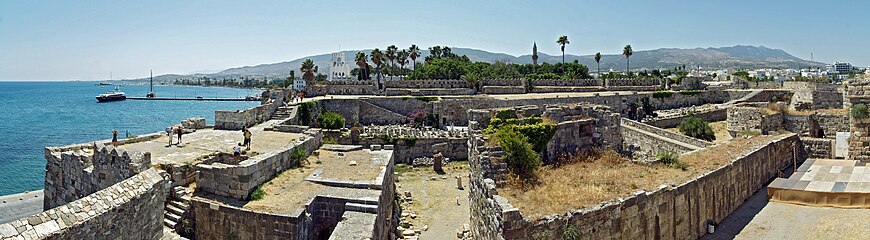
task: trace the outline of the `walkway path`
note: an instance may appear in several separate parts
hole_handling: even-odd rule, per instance
[[[0,224],[10,222],[15,220],[42,212],[43,208],[43,199],[44,197],[43,190],[39,190],[26,193],[22,193],[3,196],[0,196]]]

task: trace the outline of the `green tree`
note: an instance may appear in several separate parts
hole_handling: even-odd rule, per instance
[[[596,60],[597,66],[597,74],[600,75],[600,63],[601,57],[602,57],[600,52],[597,52],[594,57],[595,62]]]
[[[320,127],[327,129],[339,129],[345,126],[345,118],[338,114],[334,112],[327,112],[329,111],[318,114],[317,118],[317,122]]]
[[[371,51],[370,56],[370,57],[372,61],[375,65],[376,71],[376,76],[378,81],[382,80],[381,79],[381,69],[384,62],[383,63],[384,58],[384,54],[377,48]]]
[[[405,71],[405,66],[408,62],[408,60],[409,54],[407,50],[404,49],[397,53],[397,60],[398,64],[402,67],[399,70],[400,74],[403,75],[406,70]]]
[[[409,49],[409,57],[411,58],[413,66],[413,70],[416,70],[416,66],[417,64],[416,60],[420,55],[420,51],[418,46],[413,44],[412,44]]]
[[[564,65],[565,61],[565,47],[570,43],[567,36],[565,35],[563,35],[558,38],[557,42],[560,46],[560,47],[562,54],[562,62]]]
[[[355,58],[355,62],[356,64],[359,68],[361,73],[358,77],[358,80],[369,80],[368,71],[367,72],[368,66],[367,57],[365,53],[361,52],[357,52]]]
[[[311,59],[306,59],[302,64],[300,70],[303,74],[302,78],[306,81],[306,85],[310,85],[315,80],[316,74],[318,70],[318,66],[315,65]]]
[[[385,54],[386,58],[389,60],[390,70],[390,78],[392,81],[392,76],[395,75],[394,70],[395,70],[395,66],[394,61],[395,61],[397,57],[398,49],[395,45],[391,45],[387,47]]]
[[[498,144],[506,154],[505,159],[509,168],[511,169],[511,172],[526,179],[533,177],[536,169],[542,165],[542,162],[538,154],[533,148],[532,144],[529,143],[529,139],[521,133],[510,127],[506,127],[499,130],[494,134]]]
[[[632,54],[633,56],[633,51],[631,45],[626,45],[623,50],[623,54],[626,58],[626,72],[630,75],[629,59]]]
[[[704,140],[711,141],[715,140],[715,135],[712,129],[707,122],[699,118],[695,117],[691,117],[680,123],[679,128],[680,132],[685,135]]]

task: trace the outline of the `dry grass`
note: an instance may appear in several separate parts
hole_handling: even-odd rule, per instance
[[[763,113],[766,115],[773,115],[778,113],[781,114],[785,112],[787,107],[784,103],[778,102],[776,103],[767,103],[763,109]]]
[[[727,121],[717,121],[715,122],[710,122],[709,125],[712,129],[714,133],[715,138],[716,139],[712,142],[717,144],[726,142],[732,139],[731,135],[727,132]],[[664,130],[667,130],[676,133],[682,134],[678,128],[668,128]]]
[[[537,172],[537,181],[535,185],[522,184],[513,176],[508,185],[499,191],[500,195],[506,197],[512,205],[520,209],[526,217],[535,218],[550,214],[567,212],[572,209],[578,209],[592,206],[604,201],[613,200],[619,197],[627,197],[639,189],[650,191],[663,184],[675,186],[729,163],[741,155],[754,151],[778,136],[763,136],[746,139],[739,138],[723,144],[716,145],[707,149],[687,155],[681,155],[679,160],[689,165],[685,172],[662,164],[645,164],[629,162],[617,153],[610,151],[597,155],[578,156],[575,160],[560,166],[545,166]]]
[[[849,109],[843,108],[840,108],[836,109],[821,109],[815,110],[816,112],[825,114],[838,115],[846,115],[849,113]]]

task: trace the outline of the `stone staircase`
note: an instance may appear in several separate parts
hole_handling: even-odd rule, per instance
[[[179,186],[172,188],[165,204],[164,222],[164,226],[171,229],[177,229],[178,226],[186,216],[185,215],[190,207],[190,198],[191,194],[186,188]]]
[[[296,115],[297,106],[290,106],[284,105],[286,106],[279,107],[276,111],[272,116],[271,120],[278,120],[287,119],[292,117]]]

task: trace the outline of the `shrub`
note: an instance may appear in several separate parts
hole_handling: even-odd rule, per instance
[[[291,154],[290,157],[292,161],[291,160],[290,168],[295,168],[299,167],[303,165],[303,162],[307,161],[308,154],[304,148],[304,147],[299,146],[301,147],[297,147]]]
[[[679,155],[678,155],[674,153],[662,153],[656,156],[658,160],[660,163],[668,165],[670,167],[676,168],[678,169],[685,170],[688,168],[688,164],[685,163],[679,160]]]
[[[508,109],[504,110],[496,111],[495,118],[504,119],[512,119],[517,118],[516,111],[512,109]]]
[[[512,128],[505,128],[503,129],[499,129],[495,134],[498,144],[506,154],[505,159],[512,173],[524,178],[528,178],[534,176],[534,171],[541,166],[542,162],[537,152],[535,152],[527,137]]]
[[[858,119],[862,119],[868,117],[868,107],[864,104],[856,104],[852,106],[850,110],[850,114],[853,118]]]
[[[323,144],[339,144],[336,138],[323,138],[322,141]]]
[[[338,114],[333,112],[324,112],[317,115],[317,120],[320,127],[327,129],[339,129],[344,127],[345,122],[345,118]]]
[[[304,102],[299,105],[299,120],[301,124],[306,126],[310,125],[310,121],[312,117],[312,113],[316,104],[313,102]]]
[[[675,92],[669,91],[657,91],[652,94],[653,98],[661,99],[670,98],[673,94]]]
[[[261,200],[266,194],[264,190],[263,191],[262,186],[260,186],[252,192],[249,197],[250,202],[251,201],[254,201]]]
[[[679,131],[685,135],[704,140],[711,141],[715,140],[715,135],[712,129],[707,122],[699,118],[695,117],[690,117],[682,122],[679,126]]]

